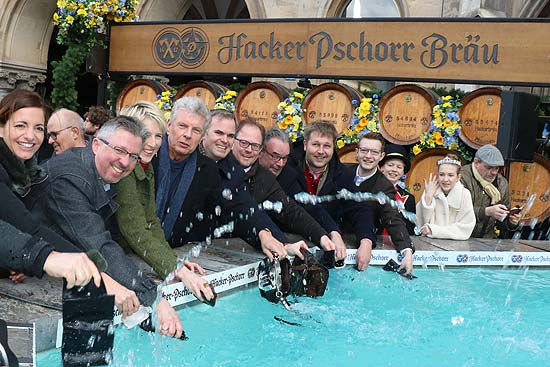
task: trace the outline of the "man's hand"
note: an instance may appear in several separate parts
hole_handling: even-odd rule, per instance
[[[14,282],[15,283],[22,283],[27,277],[26,275],[20,272],[9,270],[9,274],[8,278]]]
[[[273,261],[273,254],[276,253],[280,259],[287,258],[287,253],[284,246],[281,242],[274,238],[269,230],[264,229],[259,232],[259,236],[263,253],[268,257],[270,261]]]
[[[425,236],[428,236],[432,234],[431,228],[430,228],[428,224],[424,224],[420,229],[421,234]]]
[[[518,225],[518,224],[522,217],[521,213],[517,213],[508,216],[508,220],[511,224],[515,226]]]
[[[347,255],[346,253],[347,249],[345,244],[339,232],[335,231],[333,231],[329,234],[331,239],[335,245],[335,256],[336,260],[340,260],[345,259]]]
[[[360,271],[364,271],[369,264],[371,260],[372,248],[372,244],[371,240],[367,239],[362,239],[359,248],[357,249],[356,256],[356,261],[357,269]]]
[[[411,274],[413,270],[413,254],[412,249],[408,249],[404,251],[404,255],[400,265],[399,269],[404,269],[406,270],[405,274]]]
[[[188,267],[184,266],[177,272],[176,277],[182,281],[185,286],[194,294],[196,298],[203,302],[208,301],[214,298],[214,295],[210,287],[208,282],[190,270]],[[201,290],[204,295],[204,299],[201,293]],[[204,272],[199,266],[200,269]]]
[[[158,331],[160,334],[172,337],[180,338],[183,332],[183,328],[180,319],[178,315],[172,306],[165,299],[161,299],[158,303],[156,307],[156,311],[158,323],[160,328]]]
[[[300,242],[290,243],[285,245],[284,247],[287,253],[287,254],[299,257],[300,259],[305,260],[303,255],[300,250],[301,249],[309,250],[307,244],[303,241],[298,241]]]
[[[101,276],[96,266],[85,253],[64,253],[52,251],[44,263],[44,272],[53,277],[61,278],[65,278],[67,282],[67,288],[70,289],[74,286],[85,286],[93,278],[96,286],[99,287],[101,280]]]
[[[506,206],[502,204],[495,204],[497,205],[490,206],[485,208],[485,215],[493,218],[497,220],[503,222],[506,217],[508,214],[508,210]]]
[[[101,273],[101,276],[104,282],[106,288],[107,294],[115,296],[115,304],[121,313],[123,318],[128,316],[132,314],[138,310],[140,303],[134,291],[128,289],[116,281],[105,273]]]
[[[324,251],[333,251],[336,249],[336,245],[335,244],[330,238],[328,235],[323,235],[320,239],[320,245]]]

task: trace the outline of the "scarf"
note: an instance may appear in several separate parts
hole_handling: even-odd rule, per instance
[[[490,182],[484,179],[479,173],[473,164],[471,166],[474,177],[481,185],[486,193],[488,194],[491,199],[491,205],[495,205],[497,203],[501,200],[501,194],[497,188]]]
[[[161,221],[166,240],[168,240],[171,236],[172,231],[179,214],[182,209],[182,205],[193,179],[197,163],[197,152],[196,150],[188,157],[176,190],[171,198],[167,197],[170,195],[171,172],[169,152],[167,137],[165,134],[159,153],[158,186],[156,199],[157,215]],[[163,213],[164,207],[166,209]]]
[[[27,195],[32,185],[40,182],[47,178],[47,175],[44,169],[38,165],[36,155],[31,158],[31,159],[24,161],[16,157],[6,144],[3,138],[0,138],[0,164],[2,164],[6,170],[11,181],[11,190],[23,197]]]

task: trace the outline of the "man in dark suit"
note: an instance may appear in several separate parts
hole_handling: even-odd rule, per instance
[[[211,115],[202,101],[192,97],[183,97],[175,102],[170,120],[167,126],[167,133],[158,154],[158,159],[153,161],[155,167],[157,195],[157,214],[161,221],[168,242],[174,247],[193,241],[204,241],[213,235],[221,235],[225,231],[231,232],[233,228],[237,235],[265,253],[271,259],[274,252],[282,258],[288,254],[281,242],[274,238],[264,218],[265,214],[249,206],[251,200],[246,198],[245,194],[233,192],[222,180],[224,174],[213,160],[199,152],[197,148],[205,133],[206,125],[211,125]],[[245,225],[231,225],[240,216],[246,217]]]
[[[303,150],[294,149],[290,158],[278,177],[279,182],[287,194],[292,197],[301,192],[319,196],[332,196],[345,189],[353,193],[358,192],[358,188],[353,184],[353,173],[339,161],[335,154],[335,144],[337,132],[333,124],[326,122],[320,121],[306,125],[304,132]],[[329,232],[337,247],[337,252],[340,252],[342,243],[340,233],[342,226],[344,230],[353,229],[358,243],[358,249],[356,254],[358,270],[363,271],[370,261],[372,249],[376,242],[373,220],[373,212],[368,203],[341,199],[326,201],[318,205],[306,207],[311,215]],[[338,233],[338,240],[334,241],[333,233]]]
[[[393,185],[382,173],[377,166],[384,156],[384,148],[385,142],[382,136],[378,133],[371,132],[362,136],[359,141],[356,149],[357,161],[360,163],[356,166],[355,173],[354,182],[361,192],[377,193],[382,192],[388,196],[392,201],[395,197],[395,189]],[[413,269],[413,260],[412,256],[414,251],[404,219],[395,208],[388,203],[381,205],[375,202],[375,223],[381,228],[386,228],[396,248],[402,255],[401,267],[406,269],[406,273],[411,273]]]
[[[321,246],[324,250],[331,251],[335,250],[335,245],[330,239],[326,230],[308,214],[306,210],[296,203],[293,199],[289,198],[280,186],[275,175],[267,169],[258,164],[258,159],[261,152],[265,134],[265,128],[253,120],[249,119],[240,122],[232,149],[233,156],[246,173],[245,178],[247,186],[256,201],[260,204],[264,203],[264,207],[268,205],[266,201],[276,204],[282,204],[281,210],[271,210],[267,212],[278,226],[288,232],[295,233],[312,242]]]

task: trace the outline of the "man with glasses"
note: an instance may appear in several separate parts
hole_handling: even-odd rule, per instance
[[[49,119],[47,125],[47,134],[48,142],[53,148],[56,155],[58,155],[67,150],[76,147],[86,147],[86,142],[84,128],[84,120],[76,112],[63,108],[54,112]]]
[[[335,251],[335,245],[330,239],[326,230],[309,215],[305,209],[300,206],[292,199],[288,197],[278,183],[275,175],[267,169],[261,166],[258,161],[264,140],[265,128],[252,119],[241,121],[236,132],[235,145],[233,143],[232,154],[246,173],[246,183],[255,200],[260,204],[268,201],[282,204],[282,211],[276,211],[272,210],[267,212],[278,226],[288,232],[295,233],[316,244],[320,244],[325,251]]]
[[[378,133],[371,132],[362,136],[359,141],[356,150],[356,156],[358,164],[355,170],[354,182],[361,192],[378,193],[385,193],[391,200],[395,199],[395,189],[393,185],[382,173],[378,167],[379,163],[384,157],[384,153],[385,139]],[[404,219],[395,208],[388,203],[381,205],[377,203],[373,203],[375,210],[375,215],[374,220],[379,229],[386,228],[397,251],[403,256],[400,268],[404,268],[409,275],[413,270],[413,254],[414,250]],[[358,267],[365,267],[369,264],[371,257],[371,253],[366,251],[358,252],[356,256]]]
[[[461,181],[470,192],[472,196],[472,200],[476,217],[476,225],[471,237],[484,238],[497,238],[496,230],[500,232],[500,237],[503,238],[509,237],[509,232],[514,231],[517,227],[521,217],[519,212],[510,212],[510,202],[508,181],[499,172],[504,165],[504,159],[499,149],[492,145],[484,145],[478,149],[472,163],[461,168]]]
[[[72,149],[47,161],[45,165],[50,180],[44,189],[48,197],[47,218],[52,228],[83,250],[98,250],[105,258],[109,266],[106,272],[108,276],[103,276],[108,294],[115,294],[115,303],[125,317],[135,312],[141,304],[152,306],[157,296],[156,283],[142,273],[113,238],[116,228],[114,213],[118,206],[113,200],[115,193],[111,186],[130,173],[138,161],[146,132],[139,122],[130,117],[120,116],[105,123],[98,132],[89,148]],[[179,337],[182,333],[182,327],[178,315],[166,300],[160,299],[156,307],[161,334]]]
[[[297,194],[303,192],[313,195],[328,197],[334,196],[344,189],[352,193],[358,192],[358,188],[353,184],[353,173],[340,162],[335,152],[335,144],[337,136],[336,128],[329,122],[319,121],[306,125],[304,132],[303,149],[293,149],[292,155],[278,177],[278,181],[289,196],[293,197]],[[373,212],[368,203],[340,199],[338,200],[328,200],[319,204],[306,206],[306,210],[330,233],[331,240],[336,244],[336,259],[343,259],[346,255],[345,246],[341,236],[344,231],[352,230],[355,234],[359,252],[368,251],[369,253],[376,242],[373,220]],[[273,150],[266,144],[266,155],[269,153],[279,159],[285,152]],[[277,164],[272,163],[269,167],[272,172],[278,170]],[[264,165],[268,160],[266,156],[262,160]],[[358,266],[358,270],[364,270],[364,268]]]

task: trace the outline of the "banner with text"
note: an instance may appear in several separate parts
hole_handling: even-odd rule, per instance
[[[387,20],[313,19],[303,20],[217,21],[165,23],[142,22],[119,24],[111,26],[109,57],[109,72],[169,74],[182,73],[202,75],[297,76],[349,79],[381,79],[479,82],[502,84],[550,85],[550,43],[544,42],[550,33],[549,20],[501,19],[497,20],[417,19],[408,18]]]

